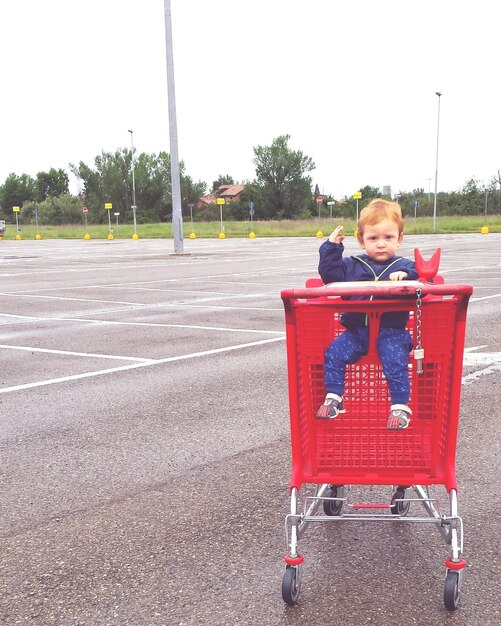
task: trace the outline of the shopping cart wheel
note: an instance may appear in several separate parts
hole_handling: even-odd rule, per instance
[[[445,581],[444,592],[444,603],[446,608],[450,610],[454,610],[458,608],[460,596],[460,575],[458,571],[448,570]]]
[[[329,516],[339,516],[341,512],[343,504],[343,501],[327,500],[323,500],[323,505],[324,513]],[[331,485],[329,489],[325,493],[325,498],[335,498],[339,497],[338,492],[339,486]]]
[[[398,501],[396,500],[403,500],[405,497],[405,488],[399,487],[394,493],[392,497],[390,510],[392,514],[396,515],[405,516],[408,514],[410,506],[410,502],[406,502]]]
[[[282,597],[285,603],[292,606],[298,603],[300,592],[300,573],[298,567],[296,566],[287,565],[282,582]]]

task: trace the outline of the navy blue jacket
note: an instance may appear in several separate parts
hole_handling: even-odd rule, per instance
[[[336,244],[327,240],[319,247],[320,259],[318,269],[320,276],[325,284],[336,282],[363,281],[388,280],[391,273],[397,271],[405,271],[408,275],[406,280],[417,280],[418,277],[414,262],[408,259],[395,255],[385,262],[380,263],[373,260],[366,254],[348,257],[343,257],[344,244]],[[381,316],[381,327],[404,328],[408,319],[408,311],[388,312]],[[341,323],[348,328],[352,327],[365,326],[367,316],[363,313],[344,313],[341,318]],[[346,299],[370,299],[361,296]]]

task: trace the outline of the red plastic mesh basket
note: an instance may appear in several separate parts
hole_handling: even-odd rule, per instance
[[[412,354],[409,360],[411,390],[410,407],[413,413],[409,427],[402,431],[387,431],[386,423],[390,410],[389,393],[376,348],[380,319],[383,312],[409,310],[409,330],[416,339],[416,300],[408,298],[410,286],[344,287],[340,284],[317,289],[290,290],[282,292],[286,314],[287,346],[292,452],[292,467],[291,485],[299,488],[302,483],[361,484],[444,484],[449,489],[455,487],[455,457],[467,302],[472,289],[469,285],[417,285],[423,294],[420,313],[421,323],[421,344],[424,349],[423,372],[419,374]],[[339,323],[341,312],[364,311],[368,316],[370,339],[369,352],[360,362],[347,367],[344,400],[346,412],[333,420],[316,420],[315,415],[325,396],[323,374],[324,352],[333,339],[345,330]],[[349,301],[341,299],[340,295],[366,295],[372,288],[373,301]],[[379,295],[389,295],[398,298],[390,300],[377,299]]]

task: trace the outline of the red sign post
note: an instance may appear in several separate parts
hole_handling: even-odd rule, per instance
[[[87,217],[88,219],[88,209],[85,205],[82,209],[83,215],[84,215],[85,227],[87,233],[88,224]],[[85,235],[87,238],[87,234]]]

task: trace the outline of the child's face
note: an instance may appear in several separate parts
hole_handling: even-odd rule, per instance
[[[372,226],[366,225],[360,243],[370,258],[375,261],[380,262],[385,262],[394,255],[403,238],[403,233],[399,233],[398,225],[394,222],[385,218],[384,220]]]

